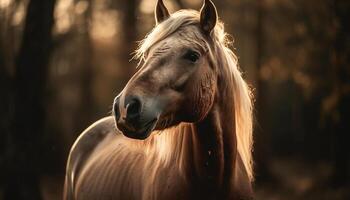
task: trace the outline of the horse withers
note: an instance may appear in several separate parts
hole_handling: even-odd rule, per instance
[[[200,12],[192,10],[180,10],[170,15],[162,0],[159,0],[155,10],[156,26],[145,38],[136,52],[136,57],[141,61],[137,71],[114,101],[113,108],[113,116],[102,119],[92,125],[81,134],[71,149],[67,165],[64,192],[64,198],[69,200],[118,199],[146,200],[151,199],[251,199],[253,195],[251,183],[253,178],[251,149],[252,145],[252,107],[250,91],[237,66],[237,58],[228,47],[229,42],[222,23],[218,19],[216,8],[210,0],[205,0]]]

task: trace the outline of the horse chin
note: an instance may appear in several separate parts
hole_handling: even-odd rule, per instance
[[[184,121],[182,121],[176,118],[176,116],[172,115],[171,115],[164,117],[160,117],[160,118],[157,123],[154,130],[161,131],[174,127],[180,124],[180,123]]]
[[[132,139],[143,140],[147,139],[151,134],[153,130],[154,130],[157,123],[158,119],[154,119],[147,123],[141,128],[139,130],[133,131],[127,129],[123,129],[123,127],[121,131],[119,128],[118,128],[123,134],[125,136]]]

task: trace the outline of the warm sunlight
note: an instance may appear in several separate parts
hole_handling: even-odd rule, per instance
[[[73,0],[58,0],[54,15],[56,20],[55,27],[55,29],[59,35],[60,34],[67,32],[70,28],[73,22],[72,16],[70,16],[70,12],[69,12],[72,6]]]
[[[140,4],[140,10],[142,13],[149,14],[153,14],[154,10],[157,0],[142,0]],[[167,6],[170,12],[172,12],[179,8],[177,7],[176,6],[176,1],[166,0],[164,0],[164,2]]]
[[[12,0],[0,0],[0,9],[3,9],[7,7],[11,4]]]
[[[21,24],[23,22],[25,15],[24,17],[25,13],[25,7],[24,3],[20,3],[22,4],[18,4],[20,5],[18,6],[13,18],[12,23],[13,26],[17,26]]]
[[[105,10],[101,11],[97,10],[93,15],[91,30],[91,34],[93,38],[98,39],[107,39],[113,37],[117,32],[117,28],[119,24],[119,20],[120,18],[117,11],[113,10]]]
[[[78,1],[75,6],[75,13],[79,15],[83,14],[88,8],[89,6],[89,1],[85,0],[81,0],[83,1]]]

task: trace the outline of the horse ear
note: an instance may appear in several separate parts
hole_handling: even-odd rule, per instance
[[[211,0],[205,0],[200,12],[200,25],[202,29],[205,33],[209,35],[212,31],[216,25],[218,17],[217,12],[217,10],[214,4]]]
[[[167,19],[170,15],[168,10],[165,6],[163,0],[158,0],[155,10],[155,16],[156,24],[158,24],[163,21]]]

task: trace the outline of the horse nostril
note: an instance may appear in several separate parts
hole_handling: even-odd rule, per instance
[[[130,120],[139,117],[141,110],[141,104],[140,100],[136,98],[132,98],[128,103],[127,101],[126,108],[126,119]]]

